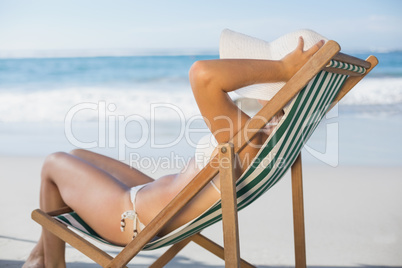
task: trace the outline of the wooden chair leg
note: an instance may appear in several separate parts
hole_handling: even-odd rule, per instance
[[[234,153],[233,144],[226,143],[219,147],[219,168],[220,172],[219,174],[220,178],[222,205],[222,216],[224,240],[225,267],[239,267],[240,263],[239,233],[238,230],[237,204],[236,189],[236,180],[234,170]]]
[[[156,268],[163,267],[177,255],[190,241],[191,243],[192,238],[191,237],[173,245],[151,265],[148,267],[152,268]]]
[[[224,251],[225,249],[211,240],[201,234],[197,234],[193,236],[192,237],[192,241],[210,252],[220,258],[224,260],[225,259],[224,255],[225,255]],[[243,268],[254,268],[256,267],[252,265],[246,261],[242,259],[240,259],[240,267]]]
[[[294,228],[295,259],[296,263],[296,268],[305,268],[306,266],[305,234],[304,217],[303,199],[302,176],[302,171],[301,154],[299,154],[291,169],[292,185],[293,212]]]
[[[199,233],[198,233],[185,240],[182,241],[176,244],[171,247],[150,266],[150,268],[156,268],[165,266],[168,262],[172,260],[188,243],[192,241],[210,252],[216,256],[224,260],[224,248],[214,242],[206,237]],[[246,261],[240,258],[240,268],[254,268],[256,267]]]

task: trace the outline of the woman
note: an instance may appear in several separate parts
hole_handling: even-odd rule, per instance
[[[177,194],[199,171],[203,167],[192,158],[182,173],[164,176],[156,180],[121,162],[89,151],[79,149],[68,153],[55,153],[46,158],[41,172],[40,208],[47,213],[69,205],[92,228],[105,239],[115,244],[124,245],[130,242]],[[324,41],[315,42],[312,47],[304,51],[304,38],[292,35],[296,44],[290,53],[278,60],[234,59],[227,59],[200,61],[194,63],[189,72],[190,83],[198,106],[217,142],[222,143],[226,142],[251,119],[235,105],[228,95],[229,92],[254,84],[286,82],[293,76],[324,43]],[[39,240],[23,267],[65,267],[65,243],[44,229]],[[174,219],[162,229],[161,234],[167,233],[196,217],[212,205],[220,197],[219,190],[220,184],[218,175],[212,183],[207,185]],[[258,134],[239,156],[242,171],[244,171],[272,130],[267,127],[264,131]],[[284,113],[280,113],[270,121],[277,122]]]

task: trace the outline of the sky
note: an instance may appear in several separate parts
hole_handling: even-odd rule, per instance
[[[19,53],[26,51],[137,51],[162,52],[166,51],[187,52],[218,51],[219,36],[222,29],[227,28],[269,41],[289,32],[303,28],[313,29],[323,35],[340,43],[344,51],[368,50],[385,51],[402,49],[402,1],[394,0],[378,0],[354,1],[350,0],[324,1],[285,1],[256,0],[250,1],[226,0],[175,0],[163,1],[145,0],[141,1],[131,0],[61,0],[57,1],[51,0],[0,0],[0,54]]]

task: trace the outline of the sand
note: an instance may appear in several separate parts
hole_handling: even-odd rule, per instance
[[[307,264],[316,267],[382,267],[387,266],[402,267],[402,167],[374,167],[340,166],[335,168],[322,165],[306,165],[303,170],[304,180]],[[21,267],[39,237],[41,228],[30,217],[31,211],[39,206],[39,176],[43,157],[0,157],[0,267]],[[293,239],[290,175],[289,172],[276,186],[254,203],[239,214],[241,253],[243,258],[259,267],[277,267],[294,266]],[[223,261],[194,244],[190,243],[167,267],[224,267]],[[99,267],[89,259],[68,245],[67,250],[67,267]],[[129,267],[148,267],[164,250],[141,252]],[[202,233],[222,244],[221,224],[215,224]],[[106,248],[110,254],[117,254],[117,249]]]

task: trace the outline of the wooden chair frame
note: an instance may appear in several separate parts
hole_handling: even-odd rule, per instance
[[[326,70],[349,75],[343,86],[333,102],[331,108],[377,65],[378,61],[374,56],[368,57],[366,61],[358,59],[348,55],[340,53],[340,47],[336,42],[331,40],[326,43],[285,85],[256,115],[257,119],[252,118],[247,126],[233,137],[229,143],[220,145],[219,154],[212,161],[219,161],[219,168],[208,165],[203,169],[189,183],[145,228],[136,238],[132,241],[114,258],[72,231],[52,217],[72,210],[68,208],[49,213],[38,210],[32,211],[32,218],[49,231],[53,233],[92,259],[103,267],[125,267],[131,259],[135,257],[146,244],[154,238],[170,219],[176,215],[197,193],[203,189],[216,174],[220,171],[221,185],[223,232],[225,249],[199,233],[172,246],[149,267],[162,267],[166,264],[183,248],[191,241],[203,247],[224,260],[226,267],[255,267],[240,258],[235,185],[237,178],[234,174],[233,167],[234,155],[240,152],[254,135],[279,111],[321,70]],[[306,263],[303,198],[301,157],[300,153],[291,169],[294,224],[294,239],[296,267],[305,268]],[[355,75],[357,73],[325,67],[331,59],[364,67],[368,70],[362,75]],[[260,118],[266,118],[265,123]]]

